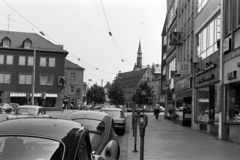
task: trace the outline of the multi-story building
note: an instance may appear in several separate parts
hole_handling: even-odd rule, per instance
[[[64,102],[68,107],[68,109],[71,105],[74,108],[78,108],[83,105],[84,83],[83,81],[84,77],[84,71],[85,69],[74,63],[66,59],[65,62],[65,76],[67,80],[66,84],[65,85],[65,89],[64,94],[69,98],[65,98],[64,101]]]
[[[0,31],[0,93],[1,101],[7,103],[19,103],[20,105],[27,104],[34,101],[34,104],[50,108],[51,109],[61,109],[63,99],[62,97],[62,93],[64,89],[64,79],[62,79],[64,77],[65,59],[68,53],[67,51],[63,50],[63,46],[59,46],[52,43],[43,37],[35,33],[12,32],[8,31]],[[34,93],[34,97],[33,101],[31,101],[32,93]],[[34,51],[37,54],[34,57]],[[60,78],[62,82],[59,83]]]

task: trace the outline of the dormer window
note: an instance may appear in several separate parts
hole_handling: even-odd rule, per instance
[[[10,39],[7,37],[3,39],[2,46],[5,47],[10,47]]]
[[[31,48],[31,44],[32,42],[28,39],[27,38],[24,42],[24,48],[26,49],[30,49]]]

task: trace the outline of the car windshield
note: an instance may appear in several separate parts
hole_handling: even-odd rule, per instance
[[[45,160],[62,159],[62,158],[64,151],[64,146],[59,142],[52,140],[40,138],[33,137],[17,136],[1,136],[0,139],[0,159],[3,160]]]
[[[37,112],[36,109],[32,108],[19,108],[16,110],[16,114],[29,114],[33,115]]]
[[[101,133],[104,133],[105,129],[105,123],[102,121],[90,119],[75,119],[77,120],[73,120],[83,125],[89,129],[91,131],[97,131]]]
[[[121,114],[121,112],[119,111],[108,110],[104,110],[102,111],[113,117],[119,117]]]

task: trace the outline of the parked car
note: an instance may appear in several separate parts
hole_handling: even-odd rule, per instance
[[[103,108],[99,111],[104,112],[111,116],[112,118],[113,116],[115,130],[118,131],[120,131],[122,135],[123,134],[125,133],[126,120],[123,110],[119,108]]]
[[[27,119],[13,119],[8,121],[4,121],[0,123],[0,159],[3,160],[72,160],[79,159],[86,160],[84,159],[95,160],[101,156],[92,153],[90,141],[89,136],[89,132],[87,128],[76,122],[60,119],[48,119],[44,118],[32,119],[25,118]]]
[[[14,110],[20,106],[18,103],[10,103],[10,105]]]
[[[132,112],[132,108],[125,108],[125,111],[128,112]]]
[[[92,146],[92,150],[98,155],[101,155],[105,159],[105,155],[107,145],[111,152],[111,156],[108,158],[112,160],[117,160],[119,159],[120,151],[120,147],[118,141],[118,137],[115,133],[114,129],[114,125],[113,118],[107,114],[102,112],[96,111],[77,111],[69,114],[66,118],[66,119],[75,121],[83,125],[89,129],[91,146]]]
[[[44,108],[40,106],[26,105],[22,105],[24,106],[20,106],[17,108],[16,109],[13,114],[8,116],[7,119],[23,118],[30,117],[40,117],[51,118],[51,116],[46,114],[46,112]]]
[[[7,103],[0,103],[0,105],[3,111],[7,112],[5,113],[10,113],[14,110],[13,107],[12,107]]]

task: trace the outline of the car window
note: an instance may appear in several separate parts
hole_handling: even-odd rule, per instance
[[[97,131],[101,133],[104,133],[105,129],[105,123],[102,121],[90,119],[77,119],[73,120],[85,126],[86,127],[91,131]]]
[[[18,108],[16,112],[18,114],[29,114],[33,115],[36,114],[36,109],[32,108]]]
[[[39,113],[37,114],[41,115],[45,115],[46,113],[44,109],[40,108],[39,111]]]
[[[91,142],[87,141],[87,137],[89,140],[89,137],[85,135],[80,141],[78,147],[77,160],[90,160],[91,158],[91,148],[89,147],[90,143]]]
[[[7,160],[17,159],[20,160],[37,160],[49,159],[47,160],[54,159],[62,159],[64,151],[64,146],[60,142],[42,138],[31,137],[19,136],[3,136],[1,137],[0,138],[0,159]]]

